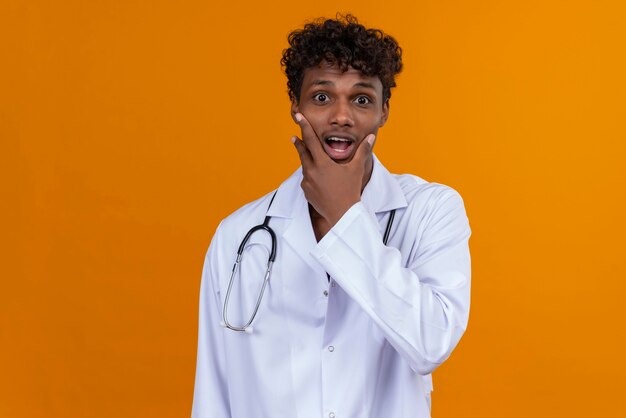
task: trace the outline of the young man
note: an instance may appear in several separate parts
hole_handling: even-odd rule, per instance
[[[379,129],[386,123],[395,75],[401,70],[401,50],[394,39],[378,30],[364,28],[351,16],[334,20],[319,20],[291,33],[283,59],[292,104],[291,115],[301,129],[301,138],[291,138],[303,165],[276,190],[238,210],[219,225],[206,257],[201,288],[197,369],[192,416],[196,418],[235,417],[357,418],[362,417],[426,418],[430,416],[430,373],[448,357],[463,334],[468,321],[470,288],[469,226],[461,198],[453,189],[409,175],[391,175],[371,152]],[[249,229],[264,224],[240,246]],[[275,262],[268,262],[275,244]]]

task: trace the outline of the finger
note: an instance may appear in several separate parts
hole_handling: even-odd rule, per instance
[[[359,145],[354,157],[353,160],[361,161],[365,161],[372,153],[372,149],[375,142],[375,134],[368,134],[365,138]]]
[[[313,128],[305,117],[302,113],[296,113],[295,116],[297,122],[301,128],[302,132],[302,140],[306,146],[312,157],[315,160],[326,157],[329,158],[326,154],[323,149],[319,138]]]
[[[294,135],[291,140],[295,147],[299,155],[302,165],[309,164],[312,160],[310,153],[306,146],[304,142]]]

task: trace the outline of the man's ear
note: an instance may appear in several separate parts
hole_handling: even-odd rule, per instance
[[[389,116],[389,100],[386,100],[384,104],[383,105],[383,109],[379,125],[379,127],[383,127],[387,120]]]
[[[295,123],[296,122],[297,123],[296,119],[295,118],[295,114],[300,112],[299,110],[299,106],[297,100],[292,95],[291,102],[291,116]]]

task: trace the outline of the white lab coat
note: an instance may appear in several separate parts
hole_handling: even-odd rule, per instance
[[[430,373],[448,357],[467,327],[470,297],[470,260],[468,246],[470,231],[462,200],[453,189],[409,175],[391,175],[375,157],[372,176],[363,193],[362,200],[351,208],[318,244],[315,239],[304,194],[300,186],[302,176],[300,168],[281,185],[269,210],[271,193],[239,209],[219,225],[206,257],[201,287],[197,368],[192,414],[193,418],[279,418],[363,418],[368,417],[425,418],[430,416]],[[269,224],[277,234],[277,259],[251,334],[237,332],[221,327],[223,304],[238,246],[249,229],[262,222],[266,215],[272,216]],[[232,325],[241,325],[247,320],[255,304],[266,267],[270,243],[268,233],[258,231],[247,245],[229,304],[228,319]],[[388,245],[383,245],[382,236],[391,209],[397,210]]]

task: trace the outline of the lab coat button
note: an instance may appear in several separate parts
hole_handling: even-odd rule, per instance
[[[335,418],[335,414],[332,412],[330,412],[328,416],[330,417],[328,418]]]
[[[329,293],[326,289],[323,293],[323,294],[326,298],[329,294]]]
[[[328,347],[328,350],[331,352],[333,352],[335,348],[334,349],[334,345],[333,347],[332,345]]]

